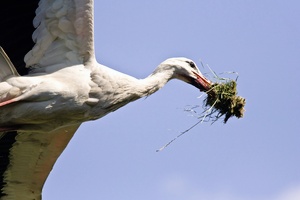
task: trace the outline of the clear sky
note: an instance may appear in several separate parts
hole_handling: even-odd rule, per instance
[[[99,120],[83,124],[55,166],[45,186],[43,195],[45,200],[81,200],[85,199],[118,200],[300,200],[300,130],[298,109],[300,111],[299,77],[300,51],[300,3],[296,0],[264,0],[260,1],[246,0],[227,1],[221,0],[162,0],[143,1],[131,0],[125,1],[117,0],[105,1],[95,0],[96,55],[99,62],[115,69],[139,78],[147,77],[160,62],[170,57],[184,56],[194,60],[200,66],[200,60],[207,64],[217,72],[235,71],[239,73],[238,86],[239,94],[247,99],[246,111],[244,119],[231,119],[225,125],[220,121],[214,124],[204,123],[198,125],[159,154],[155,151],[199,120],[182,110],[188,105],[201,105],[203,100],[198,98],[201,94],[197,89],[180,81],[171,81],[161,90],[148,98],[139,100]],[[199,67],[202,72],[208,72],[207,68]]]

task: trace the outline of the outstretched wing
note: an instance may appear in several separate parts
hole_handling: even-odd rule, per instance
[[[10,1],[0,1],[0,44],[13,62],[18,71],[21,75],[25,74],[29,71],[24,68],[24,64],[28,67],[32,67],[42,68],[50,65],[69,66],[77,64],[83,64],[94,58],[93,18],[93,0],[34,0],[26,1],[10,0]],[[25,55],[25,63],[24,62]]]
[[[49,65],[58,67],[71,66],[77,64],[83,64],[94,58],[93,35],[93,0],[32,0],[28,1],[10,0],[0,2],[0,44],[3,48],[17,70],[19,74],[24,75],[28,73],[28,68],[38,68],[38,71],[47,71]],[[66,146],[76,130],[79,126],[79,124],[53,131],[50,133],[22,133],[15,131],[17,127],[2,128],[0,123],[0,199],[4,200],[8,199],[37,200],[41,198],[40,193],[44,183],[54,163]],[[14,70],[6,70],[5,73],[10,72],[14,75]],[[4,54],[2,54],[2,60],[7,61]]]
[[[66,66],[70,66],[78,64],[84,64],[94,57],[93,25],[93,0],[40,0],[38,9],[36,11],[36,16],[33,21],[33,23],[36,28],[33,34],[33,40],[35,44],[32,50],[25,55],[25,62],[27,67],[40,68],[51,66],[55,66],[60,68]]]
[[[22,1],[16,0],[10,0],[8,1],[0,1],[0,45],[4,50],[20,74],[24,75],[28,73],[28,69],[25,68],[24,56],[31,50],[34,45],[32,38],[32,34],[34,30],[33,23],[33,19],[35,15],[35,10],[37,9],[39,0]]]
[[[15,67],[19,73],[19,74],[24,75],[28,73],[28,69],[25,66],[24,58],[25,54],[31,50],[34,45],[32,38],[32,34],[34,30],[32,23],[33,19],[35,15],[35,10],[37,9],[39,0],[22,1],[16,0],[12,0],[8,1],[0,1],[0,45],[5,51]],[[18,133],[15,131],[10,132],[6,131],[5,133],[0,131],[0,200],[10,199],[9,197],[3,189],[7,186],[7,181],[5,177],[6,172],[9,167],[13,165],[11,158],[11,150],[16,142]],[[3,62],[1,66],[7,62],[7,59],[2,59]],[[3,70],[7,73],[11,72],[11,70]],[[9,69],[5,65],[4,68]],[[0,74],[4,76],[2,72]]]
[[[56,160],[65,148],[79,126],[80,124],[70,126],[57,129],[48,133],[20,133],[14,132],[6,133],[2,133],[2,138],[0,138],[0,146],[1,150],[0,155],[1,156],[0,171],[3,174],[0,179],[1,183],[0,200],[40,200],[42,188]],[[5,170],[1,167],[5,165],[6,166]]]
[[[93,24],[93,0],[40,0],[38,9],[36,11],[36,16],[33,21],[33,23],[36,28],[33,34],[33,39],[36,44],[33,48],[25,57],[26,67],[44,67],[56,65],[63,66],[70,66],[87,62],[92,58],[94,58]]]

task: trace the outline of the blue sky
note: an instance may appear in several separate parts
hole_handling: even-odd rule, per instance
[[[45,186],[43,195],[44,199],[65,199],[80,200],[84,199],[133,200],[137,199],[150,200],[294,200],[300,199],[300,130],[298,109],[300,97],[298,88],[300,35],[300,2],[291,0],[285,1],[270,0],[256,1],[189,0],[185,1],[171,0],[145,2],[133,0],[125,1],[95,1],[95,41],[97,58],[100,63],[138,78],[143,78],[149,75],[159,63],[170,57],[184,56],[194,60],[203,72],[209,72],[207,68],[200,67],[200,60],[207,64],[217,72],[235,71],[239,73],[238,86],[239,94],[247,99],[245,118],[241,119],[231,119],[224,125],[221,121],[214,124],[204,123],[198,125],[159,154],[155,151],[199,120],[183,111],[187,105],[201,105],[203,100],[198,98],[201,94],[196,88],[176,80],[170,82],[161,90],[148,98],[139,100],[99,120],[83,124],[55,166]]]

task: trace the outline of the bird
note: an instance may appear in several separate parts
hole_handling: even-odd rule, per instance
[[[194,61],[184,57],[169,58],[159,64],[149,76],[143,79],[138,79],[98,63],[95,56],[94,45],[94,0],[40,0],[22,1],[13,0],[2,2],[1,7],[0,26],[6,29],[1,31],[0,42],[0,164],[0,200],[42,200],[42,188],[57,159],[62,153],[80,125],[84,122],[98,119],[140,98],[149,96],[159,90],[169,81],[173,79],[178,79],[187,83],[204,92],[208,90],[211,83],[200,71]],[[9,10],[18,6],[18,12],[10,16],[3,9]]]

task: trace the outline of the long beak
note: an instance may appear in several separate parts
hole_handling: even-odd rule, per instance
[[[193,85],[201,90],[199,91],[203,91],[205,92],[209,90],[212,84],[211,81],[210,81],[207,79],[200,73],[192,72],[196,75],[197,79],[195,81],[195,85]]]

